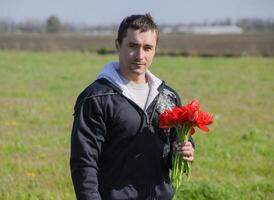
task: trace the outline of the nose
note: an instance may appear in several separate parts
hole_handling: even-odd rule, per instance
[[[136,51],[136,59],[141,60],[145,59],[144,58],[144,50],[142,48],[138,48]]]

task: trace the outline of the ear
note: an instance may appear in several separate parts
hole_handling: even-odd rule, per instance
[[[120,49],[120,45],[117,39],[116,38],[115,43],[116,50],[119,50]]]

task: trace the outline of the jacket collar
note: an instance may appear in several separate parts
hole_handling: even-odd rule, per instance
[[[134,101],[131,97],[127,88],[120,76],[119,73],[119,63],[117,62],[111,62],[107,64],[106,64],[102,70],[97,77],[97,80],[103,78],[108,80],[111,84],[120,89],[121,93],[125,96],[133,101]],[[158,78],[154,75],[148,70],[146,73],[146,77],[147,76],[150,88],[147,105],[149,106],[153,101],[159,93],[161,86],[162,84],[163,86],[163,81]]]

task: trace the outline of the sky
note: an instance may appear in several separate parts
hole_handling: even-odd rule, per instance
[[[136,1],[126,0],[115,0],[111,1],[101,0],[0,0],[0,18],[6,18],[11,19],[17,22],[23,22],[27,20],[46,20],[49,16],[54,15],[58,16],[61,22],[79,23],[89,25],[104,25],[119,24],[122,19],[127,15],[136,14],[150,13],[158,24],[162,24],[167,23],[171,24],[184,23],[193,23],[210,22],[229,18],[234,21],[240,18],[251,18],[274,19],[274,0],[140,0]]]

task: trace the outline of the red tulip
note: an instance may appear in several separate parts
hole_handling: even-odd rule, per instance
[[[200,106],[198,101],[193,100],[188,104],[184,106],[177,106],[172,109],[167,110],[160,114],[160,128],[167,128],[176,127],[177,136],[180,142],[187,141],[191,135],[195,133],[195,127],[197,127],[203,131],[208,132],[209,130],[207,126],[213,122],[213,116],[209,113],[200,111]],[[187,161],[183,161],[185,165],[181,165],[182,159],[179,154],[175,152],[173,156],[174,156],[173,163],[174,168],[171,172],[171,178],[175,188],[177,189],[181,185],[182,175],[184,172],[188,176],[190,172],[190,165]]]
[[[175,126],[178,122],[178,118],[176,112],[174,112],[171,110],[168,110],[164,111],[164,112],[160,114],[160,127],[163,128],[170,128]]]

